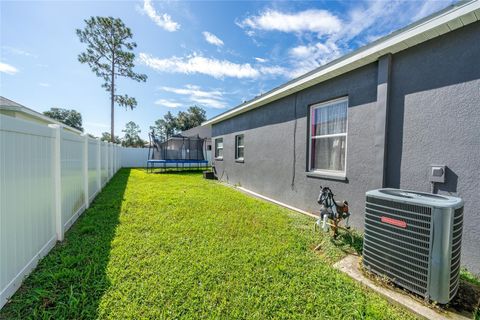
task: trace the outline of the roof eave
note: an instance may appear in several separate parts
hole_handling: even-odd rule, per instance
[[[45,115],[29,108],[19,104],[11,100],[8,100],[13,102],[17,105],[8,105],[10,106],[0,105],[0,109],[11,111],[24,113],[36,118],[52,124],[56,124],[61,126],[68,130],[79,134],[83,134],[84,132],[60,122]]]
[[[475,0],[466,2],[458,3],[435,14],[410,25],[340,58],[316,69],[302,76],[276,88],[250,101],[248,101],[205,122],[201,125],[212,125],[284,97],[332,78],[374,62],[378,60],[378,58],[387,54],[393,54],[434,38],[451,31],[474,22],[480,20],[480,0]]]

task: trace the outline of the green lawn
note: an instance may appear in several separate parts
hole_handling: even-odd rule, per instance
[[[22,287],[0,313],[0,318],[37,319],[161,319],[184,318],[235,319],[408,319],[414,317],[366,289],[332,268],[332,263],[340,258],[349,247],[344,243],[333,244],[330,239],[313,230],[313,220],[302,215],[250,197],[216,182],[205,180],[197,173],[148,174],[143,170],[122,169],[112,180],[67,234],[64,242],[56,246],[25,281]],[[323,243],[321,252],[312,251],[318,243]]]

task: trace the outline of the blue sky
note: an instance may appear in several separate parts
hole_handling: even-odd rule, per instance
[[[0,94],[40,112],[56,107],[75,109],[82,113],[85,130],[100,137],[101,132],[110,131],[109,95],[101,86],[102,80],[96,77],[87,66],[79,63],[76,56],[85,49],[75,34],[75,29],[84,27],[84,20],[92,16],[111,16],[121,18],[132,30],[138,46],[135,51],[137,59],[135,71],[149,75],[146,83],[138,83],[128,79],[119,79],[118,94],[126,93],[137,98],[138,107],[132,111],[116,107],[116,134],[122,136],[121,130],[127,121],[135,121],[142,128],[142,136],[146,139],[149,126],[169,110],[175,113],[192,105],[204,106],[208,117],[214,116],[310,70],[453,3],[453,0],[365,1],[312,1],[308,2],[230,1],[138,1],[0,1]]]

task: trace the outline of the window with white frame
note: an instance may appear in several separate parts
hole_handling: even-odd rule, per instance
[[[219,138],[215,139],[215,158],[219,159],[223,159],[223,138]]]
[[[243,160],[244,158],[244,135],[242,134],[240,135],[236,135],[235,138],[235,159],[238,160]]]
[[[310,154],[309,167],[309,171],[337,175],[345,175],[346,161],[347,125],[347,120],[348,98],[346,97],[310,106],[310,115],[309,148]]]

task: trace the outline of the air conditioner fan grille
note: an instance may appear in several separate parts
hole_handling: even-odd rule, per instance
[[[430,250],[431,208],[371,197],[367,197],[365,225],[364,258],[365,266],[375,272],[387,276],[394,282],[406,288],[423,296],[427,295],[428,285],[428,268],[430,261]],[[400,221],[400,225],[385,224],[384,220],[390,221],[395,220]]]

